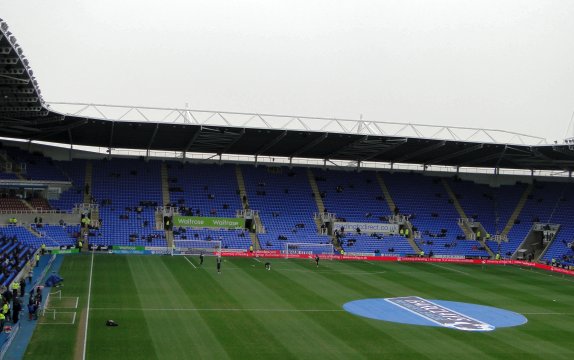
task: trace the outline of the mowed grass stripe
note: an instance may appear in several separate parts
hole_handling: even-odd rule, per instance
[[[112,256],[101,254],[95,256],[92,284],[92,296],[89,327],[88,332],[88,344],[87,359],[117,359],[126,358],[126,353],[130,354],[126,359],[134,359],[157,358],[156,349],[153,345],[153,339],[142,310],[127,313],[116,310],[94,311],[92,307],[120,308],[126,307],[142,308],[134,278],[129,270],[128,257],[122,256]],[[120,327],[109,327],[105,326],[106,321],[111,319],[119,323]]]
[[[324,327],[328,329],[343,342],[367,358],[377,357],[384,353],[386,358],[404,358],[407,353],[420,359],[427,358],[423,347],[411,346],[417,340],[406,337],[398,337],[390,326],[386,329],[372,325],[376,322],[347,313],[343,313],[336,316],[330,316],[326,314],[318,314],[316,318]],[[283,283],[291,281],[302,288],[299,294],[293,295],[283,290],[281,286],[277,286],[275,290],[282,298],[283,296],[296,304],[298,296],[337,308],[342,308],[341,298],[349,296],[354,299],[366,297],[358,291],[343,286],[337,281],[338,275],[336,271],[324,271],[333,267],[337,264],[330,262],[325,265],[321,264],[319,268],[305,261],[292,261],[291,265],[308,270],[308,274],[301,276],[294,272],[282,272],[278,270],[284,277]]]
[[[313,312],[272,313],[268,312],[263,312],[258,315],[267,332],[277,334],[277,338],[281,341],[284,347],[291,349],[297,354],[297,358],[315,358],[319,357],[333,359],[363,358],[360,353],[345,343],[329,329],[325,328],[317,319],[323,316],[338,316],[342,313],[328,314]],[[235,291],[238,301],[251,306],[271,308],[275,307],[283,309],[298,309],[329,308],[325,302],[308,300],[298,285],[285,280],[279,272],[264,270],[262,263],[252,268],[253,262],[249,262],[245,259],[233,259],[232,263],[240,270],[227,273],[223,267],[223,274],[230,277],[232,283],[226,282],[227,286],[236,287]],[[299,301],[293,301],[294,297]],[[281,292],[277,291],[280,286]],[[289,298],[285,295],[289,293]]]
[[[397,339],[402,339],[402,345],[396,349],[398,355],[404,356],[405,351],[411,354],[417,354],[417,357],[428,356],[430,351],[425,345],[430,341],[434,344],[445,343],[450,344],[452,348],[450,351],[454,354],[479,357],[487,356],[479,348],[475,347],[470,343],[452,337],[452,331],[446,329],[432,328],[425,328],[421,333],[421,327],[417,327],[385,323],[384,325],[376,324],[383,333],[380,337],[384,339],[392,338],[398,341]],[[336,262],[325,265],[341,271],[341,273],[328,274],[326,273],[317,273],[317,275],[324,278],[318,281],[327,281],[328,278],[337,279],[344,276],[353,265],[346,262]],[[358,277],[362,283],[364,287],[365,277]],[[382,322],[374,320],[366,320],[369,322]],[[397,332],[401,335],[397,338]],[[403,341],[408,338],[410,341]],[[385,296],[375,296],[379,298]],[[342,290],[343,294],[346,291]]]
[[[148,312],[143,311],[158,359],[174,359],[181,358],[182,354],[187,354],[191,357],[226,359],[230,358],[218,339],[219,334],[215,334],[206,323],[200,314],[193,312],[182,313]],[[185,291],[169,269],[164,263],[165,259],[161,257],[143,256],[132,256],[128,258],[129,269],[135,282],[136,287],[142,306],[158,308],[164,307],[168,308],[189,307],[190,303]],[[175,260],[169,257],[170,262]]]
[[[25,354],[25,359],[74,359],[75,343],[78,332],[85,329],[79,329],[78,324],[79,317],[86,304],[87,296],[87,288],[90,260],[89,256],[66,256],[59,273],[65,280],[65,286],[61,288],[63,296],[79,296],[78,309],[62,309],[59,311],[76,311],[76,323],[73,325],[37,325],[37,329],[33,335],[30,343],[26,349]],[[27,303],[23,303],[24,310],[21,315],[21,321],[27,321]],[[60,289],[49,288],[52,293]],[[56,353],[55,349],[60,349]]]
[[[480,267],[468,266],[467,272],[473,277],[472,283],[468,284],[468,276],[452,272],[436,271],[440,269],[422,264],[403,263],[399,265],[421,269],[417,271],[399,272],[404,276],[403,281],[419,284],[416,289],[423,292],[422,297],[481,304],[486,304],[497,307],[509,309],[510,304],[523,302],[523,298],[531,295],[522,291],[509,290],[498,286],[497,292],[489,291],[502,279],[494,277],[489,283],[482,280],[487,274],[490,278],[495,274],[494,270],[484,273]],[[538,358],[540,354],[540,349],[532,349],[528,344],[536,340],[525,334],[517,335],[525,327],[500,329],[495,332],[482,334],[471,342],[480,349],[488,349],[487,353],[503,350],[505,356],[514,357],[518,354],[528,354],[533,358]],[[544,343],[545,347],[544,352],[555,353],[561,353],[566,349],[562,346],[557,346],[552,343]],[[458,338],[466,338],[467,334],[459,332],[446,332],[451,336]],[[544,328],[555,331],[556,327],[551,324]],[[424,284],[432,284],[432,289],[428,289]],[[412,278],[418,274],[419,280]],[[421,282],[420,279],[426,279],[426,282]],[[436,296],[438,291],[442,296]],[[490,284],[490,287],[483,284]]]
[[[400,329],[409,332],[411,331],[416,332],[410,335],[402,334],[400,337],[409,336],[417,340],[412,344],[423,348],[427,354],[436,351],[441,355],[444,351],[453,352],[450,348],[454,347],[459,356],[471,356],[475,357],[486,356],[481,347],[475,346],[472,341],[467,341],[468,334],[463,334],[452,331],[448,329],[434,329],[430,330],[423,327],[420,333],[421,327],[405,326],[398,325],[395,329]],[[405,287],[404,284],[415,284],[408,293],[401,295],[419,295],[424,297],[431,298],[424,293],[420,293],[422,287],[418,285],[421,281],[416,279],[410,280],[413,271],[401,272],[399,279],[400,284],[395,284],[391,286],[394,288],[400,287],[402,292]],[[392,275],[387,279],[388,272],[372,281],[384,283],[380,288],[387,288],[392,285],[388,283],[397,276]],[[363,264],[359,262],[346,262],[335,266],[344,272],[347,271],[347,267],[364,268]],[[424,342],[432,341],[434,345],[432,350],[425,349]],[[364,286],[365,278],[360,276],[357,280],[361,282],[360,287]],[[431,274],[425,274],[428,276],[433,276],[432,271],[437,269],[426,266],[425,269],[431,270]],[[400,266],[403,264],[396,264],[400,267],[412,267],[409,263],[404,266]],[[512,350],[512,346],[505,345],[506,350]],[[425,270],[419,270],[418,273],[424,276]],[[374,297],[387,297],[387,295],[380,295]],[[435,345],[445,344],[445,347]],[[454,272],[455,275],[462,275]],[[407,280],[403,276],[408,276]],[[417,342],[422,339],[422,343]]]
[[[236,283],[231,272],[224,275],[216,274],[214,261],[206,259],[203,266],[199,268],[193,268],[185,259],[177,258],[167,259],[164,262],[185,291],[191,305],[195,306],[194,311],[199,311],[202,318],[205,322],[217,336],[220,343],[232,358],[245,359],[261,359],[268,358],[295,359],[295,356],[290,355],[289,348],[284,346],[274,333],[267,332],[259,317],[261,311],[249,309],[242,311],[245,305],[237,300],[232,294],[238,291],[257,293],[257,288],[234,288],[227,285]]]

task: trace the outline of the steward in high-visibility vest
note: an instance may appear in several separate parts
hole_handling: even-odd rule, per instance
[[[419,257],[424,257],[425,253],[422,249],[419,254],[421,256]]]
[[[46,246],[47,245],[43,244],[41,246],[41,253],[43,256],[46,252]]]
[[[250,245],[249,248],[249,252],[252,253],[253,251],[253,245]]]
[[[40,255],[38,254],[36,254],[35,259],[36,263],[36,267],[40,266],[39,265],[40,259]]]
[[[485,237],[488,241],[489,240],[491,236],[490,233],[486,233]]]
[[[15,298],[18,297],[19,289],[20,289],[20,285],[18,281],[14,281],[11,285],[12,290],[14,299]]]
[[[4,324],[6,319],[6,316],[2,313],[0,313],[0,329],[3,333],[4,328]]]
[[[500,253],[498,253],[495,255],[495,259],[498,260],[500,260],[501,256],[500,257]]]
[[[408,238],[409,236],[409,229],[407,228],[405,228],[404,233],[406,235],[404,236]]]
[[[345,255],[345,253],[344,249],[341,249],[340,252],[341,255]]]
[[[400,236],[404,236],[405,232],[405,230],[401,228],[399,232]]]
[[[2,307],[2,314],[7,317],[9,317],[10,306],[9,305],[6,301]]]
[[[476,232],[476,237],[479,241],[480,240],[481,234],[480,230]]]

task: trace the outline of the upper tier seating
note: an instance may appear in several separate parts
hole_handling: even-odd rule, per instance
[[[93,231],[90,237],[90,243],[101,245],[120,245],[167,246],[164,232],[155,230],[155,207],[162,204],[160,162],[154,161],[147,162],[135,160],[121,159],[93,162],[93,184],[92,194],[100,205],[99,215],[103,225],[99,231]]]
[[[261,248],[271,250],[284,250],[287,242],[325,244],[331,243],[330,237],[326,235],[319,235],[313,217],[318,211],[306,173],[306,168],[295,168],[291,169],[284,167],[271,168],[264,166],[241,166],[246,188],[250,208],[259,211],[262,222],[266,229],[266,234],[258,234]]]

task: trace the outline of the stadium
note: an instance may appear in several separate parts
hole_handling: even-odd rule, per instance
[[[516,132],[477,128],[421,125],[361,120],[81,103],[45,103],[27,57],[5,21],[0,19],[0,250],[3,305],[22,310],[3,314],[0,359],[312,359],[443,359],[451,356],[463,359],[568,359],[573,357],[574,299],[574,142],[548,144],[543,138]]]

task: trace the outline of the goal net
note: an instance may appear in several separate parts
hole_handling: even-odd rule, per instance
[[[171,255],[196,255],[203,254],[206,256],[216,256],[221,255],[221,251],[222,247],[221,241],[217,241],[213,240],[209,241],[205,240],[174,240],[174,245],[171,250]]]
[[[334,248],[333,244],[324,244],[302,243],[286,243],[283,252],[283,253],[287,259],[291,256],[298,257],[301,255],[308,255],[309,257],[313,257],[317,255],[323,259],[333,259],[334,253]]]

